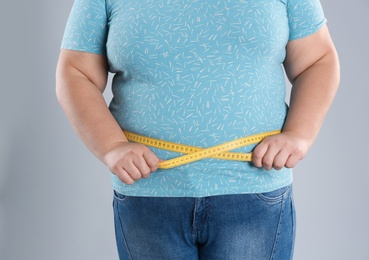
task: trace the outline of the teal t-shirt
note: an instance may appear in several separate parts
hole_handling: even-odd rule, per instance
[[[283,64],[287,42],[315,33],[326,22],[319,0],[139,0],[75,0],[66,28],[61,48],[107,55],[109,71],[115,74],[112,85],[113,98],[109,108],[122,129],[155,138],[205,148],[253,134],[282,129],[288,109],[285,100],[285,85]],[[122,194],[134,196],[154,196],[199,197],[215,195],[268,192],[292,183],[292,170],[285,168],[281,170],[267,170],[254,167],[252,163],[214,159],[205,159],[168,170],[159,170],[146,179],[142,179],[131,185],[125,185],[114,174],[112,180],[113,188]],[[150,148],[161,159],[173,158],[180,154],[154,148]],[[243,152],[251,152],[255,145],[235,150]]]

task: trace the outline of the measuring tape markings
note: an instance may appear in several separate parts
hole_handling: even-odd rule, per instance
[[[260,142],[267,137],[282,132],[278,130],[249,136],[241,138],[214,146],[207,148],[203,148],[180,144],[144,136],[127,131],[123,131],[129,141],[131,141],[157,148],[186,154],[175,158],[160,162],[158,167],[161,169],[168,169],[193,162],[206,158],[214,158],[230,160],[245,161],[252,161],[252,153],[244,153],[226,152],[232,150]]]
[[[188,154],[196,152],[205,149],[203,148],[175,143],[174,142],[164,141],[157,139],[149,137],[144,136],[130,132],[124,131],[125,134],[128,140],[134,142],[144,144],[153,147],[161,149],[179,153]],[[223,153],[212,155],[211,158],[215,158],[229,160],[236,160],[249,161],[250,159],[251,153],[226,152]]]

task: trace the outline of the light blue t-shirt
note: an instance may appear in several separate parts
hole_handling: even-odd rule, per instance
[[[319,0],[128,0],[76,0],[69,18],[61,48],[106,55],[109,63],[109,71],[115,73],[112,85],[113,98],[110,104],[110,110],[122,129],[143,135],[178,143],[201,147],[208,147],[253,134],[282,129],[288,109],[285,103],[285,86],[283,64],[287,42],[313,34],[326,22]],[[266,192],[291,184],[292,180],[292,169],[273,170],[269,171],[254,167],[252,163],[211,159],[206,159],[168,170],[159,170],[146,179],[142,179],[129,186],[124,184],[113,174],[113,188],[122,194],[136,196],[152,196],[199,197],[215,195]],[[176,158],[177,153],[151,148],[160,159]],[[255,145],[236,150],[243,152],[251,152]]]

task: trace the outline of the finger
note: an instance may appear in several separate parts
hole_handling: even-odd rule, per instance
[[[269,144],[268,149],[262,159],[262,167],[266,169],[267,170],[271,170],[273,167],[274,161],[276,156],[280,151],[279,147],[275,145],[270,145]]]
[[[145,159],[143,157],[139,157],[135,159],[134,158],[133,162],[136,167],[140,173],[141,176],[139,177],[145,178],[149,177],[149,176],[151,172],[150,168],[147,164]]]
[[[268,144],[264,142],[261,142],[261,143],[257,145],[253,151],[252,156],[253,163],[256,167],[260,167],[259,168],[263,166],[262,162],[263,160],[263,158],[268,149]]]
[[[134,179],[132,179],[130,175],[122,168],[121,168],[117,170],[114,174],[123,182],[128,185],[132,185],[134,183]]]
[[[299,162],[300,158],[297,154],[292,154],[287,160],[285,164],[285,167],[290,168],[294,168],[297,164]]]
[[[140,171],[133,162],[134,161],[129,161],[124,164],[123,168],[129,175],[133,180],[138,180],[142,178],[142,175]]]
[[[160,160],[152,151],[148,149],[148,150],[143,153],[143,156],[148,167],[149,167],[151,172],[155,172],[158,168],[158,163],[159,165]]]
[[[281,170],[284,166],[285,168],[286,163],[290,156],[290,153],[285,150],[282,150],[275,156],[273,164],[273,168],[277,170]]]

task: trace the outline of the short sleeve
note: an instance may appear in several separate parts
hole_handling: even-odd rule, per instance
[[[319,0],[287,0],[287,8],[289,24],[289,40],[293,40],[305,37],[312,34],[316,32],[326,23],[326,19],[320,2]]]
[[[67,22],[61,46],[63,48],[73,50],[82,51],[105,55],[106,53],[107,23],[105,0],[75,0]]]

